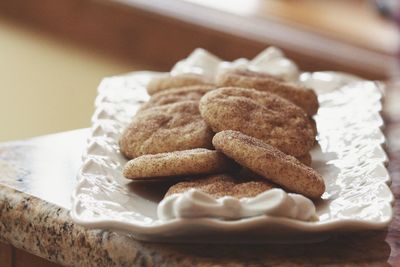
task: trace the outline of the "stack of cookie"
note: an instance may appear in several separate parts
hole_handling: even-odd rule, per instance
[[[153,79],[146,88],[151,98],[147,103],[143,104],[121,136],[119,144],[122,154],[130,160],[124,168],[124,177],[135,180],[176,180],[176,184],[170,187],[166,196],[196,188],[213,196],[252,197],[269,189],[278,187],[290,192],[299,193],[310,198],[319,198],[325,190],[324,182],[321,176],[310,167],[311,159],[309,152],[314,145],[317,132],[312,116],[318,111],[318,101],[315,92],[311,89],[289,83],[272,76],[246,70],[232,70],[218,75],[216,84],[212,84],[202,76],[194,74],[169,75]]]

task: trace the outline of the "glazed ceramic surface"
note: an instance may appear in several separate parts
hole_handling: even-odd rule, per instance
[[[380,115],[383,90],[379,83],[365,81],[351,75],[334,72],[303,73],[297,78],[299,82],[316,89],[321,108],[315,118],[318,130],[318,144],[311,152],[313,160],[312,167],[323,175],[326,185],[326,191],[320,200],[313,203],[315,217],[311,221],[309,216],[293,216],[284,212],[275,212],[282,209],[282,199],[275,196],[273,206],[264,195],[261,202],[255,198],[233,203],[231,198],[217,199],[205,198],[195,190],[175,197],[185,199],[192,211],[188,214],[180,212],[182,201],[161,202],[164,194],[170,184],[160,182],[140,183],[131,181],[122,177],[122,168],[127,161],[119,152],[118,139],[122,131],[130,121],[140,104],[148,99],[145,87],[149,79],[161,73],[145,72],[136,72],[128,75],[104,79],[99,87],[95,113],[92,119],[93,125],[82,166],[78,176],[78,183],[73,193],[71,215],[75,222],[93,228],[106,228],[132,233],[136,239],[169,242],[310,242],[324,238],[331,233],[338,231],[353,231],[367,229],[380,229],[386,227],[392,218],[392,208],[393,196],[388,186],[390,178],[386,169],[387,156],[382,147],[385,141],[382,131],[383,121]],[[237,210],[235,216],[222,216],[218,210],[229,210]],[[201,200],[202,214],[196,211]],[[242,214],[238,210],[246,210]]]

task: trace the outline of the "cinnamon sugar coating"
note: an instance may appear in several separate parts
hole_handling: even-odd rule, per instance
[[[216,132],[227,130],[235,130],[240,131],[250,136],[256,137],[286,153],[295,156],[300,156],[306,154],[311,149],[315,142],[315,134],[311,123],[308,117],[303,110],[292,103],[274,94],[257,91],[253,89],[247,89],[231,87],[226,87],[211,91],[202,97],[200,101],[200,111],[202,116],[209,126]]]
[[[312,162],[312,158],[310,153],[307,153],[307,154],[300,156],[295,157],[298,159],[296,160],[298,160],[305,165],[310,166],[311,166]]]
[[[246,88],[252,88],[258,90],[276,94],[290,101],[303,109],[307,114],[311,116],[317,113],[319,105],[317,96],[313,89],[292,83],[287,82],[275,77],[263,73],[240,69],[238,69],[222,73],[217,78],[217,85],[220,87],[228,87],[230,86]]]
[[[171,152],[149,155],[144,155],[131,160],[125,165],[123,173],[126,178],[137,180],[150,180],[156,177],[163,177],[163,179],[174,176],[182,176],[228,172],[234,170],[236,167],[234,162],[221,153],[213,150],[198,148],[195,149]]]
[[[323,178],[313,169],[303,164],[294,157],[286,154],[256,138],[251,137],[236,131],[223,131],[216,134],[213,139],[213,144],[215,148],[234,160],[241,165],[249,169],[259,175],[275,183],[292,192],[299,193],[307,197],[314,198],[318,198],[325,192],[325,186]]]
[[[177,193],[181,193],[189,190],[193,188],[197,189],[214,197],[217,198],[219,197],[230,196],[238,198],[250,197],[254,197],[263,192],[272,189],[274,185],[265,180],[248,181],[244,180],[239,180],[232,177],[226,174],[219,174],[217,175],[212,175],[189,181],[180,182],[170,187],[165,196],[166,197],[173,194]]]
[[[196,74],[186,73],[178,75],[174,76],[168,75],[153,78],[148,84],[146,88],[149,95],[152,95],[156,93],[174,88],[186,87],[186,86],[206,84],[211,84],[204,76]]]
[[[186,101],[199,101],[203,95],[211,90],[217,88],[213,85],[206,85],[194,85],[183,87],[171,89],[159,92],[152,95],[148,102],[144,103],[140,108],[138,112],[154,107],[169,104]]]
[[[122,134],[119,141],[120,149],[122,154],[129,159],[148,154],[153,154],[191,149],[196,148],[212,148],[211,142],[213,133],[207,125],[200,115],[197,101],[185,101],[152,108],[138,113]]]

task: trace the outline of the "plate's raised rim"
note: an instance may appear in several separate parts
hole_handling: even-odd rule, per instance
[[[194,227],[199,226],[211,228],[218,231],[240,231],[266,224],[271,225],[278,225],[289,230],[297,230],[304,233],[327,233],[333,231],[375,230],[386,228],[393,218],[393,211],[392,206],[394,202],[394,197],[392,193],[389,202],[390,206],[389,215],[385,221],[371,221],[352,219],[340,219],[327,221],[307,222],[286,218],[264,215],[230,221],[213,218],[204,218],[188,219],[184,218],[174,219],[167,221],[158,221],[159,223],[149,225],[145,224],[131,223],[117,220],[107,219],[94,219],[86,220],[79,215],[75,206],[78,192],[78,186],[76,186],[72,193],[72,207],[70,213],[73,220],[77,223],[84,226],[92,228],[105,228],[151,236],[173,232],[180,229],[184,226],[189,224]],[[340,72],[330,71],[321,71],[319,72],[306,72],[301,75],[324,74],[331,74],[343,76],[347,82],[363,80],[355,75]],[[144,71],[137,71],[125,75],[136,75],[138,76],[151,74],[158,75],[163,74],[158,72]],[[392,182],[389,175],[386,180],[381,183],[387,187],[388,192],[391,192],[388,185]],[[78,174],[78,184],[83,181],[84,177],[80,171]],[[90,136],[88,137],[88,141],[93,138],[95,127],[92,127]],[[381,162],[382,166],[386,169],[385,162]],[[383,149],[384,142],[380,145]]]
[[[178,230],[184,225],[190,224],[192,226],[200,225],[212,227],[214,230],[227,231],[238,231],[252,228],[261,224],[275,224],[286,227],[288,229],[293,229],[300,230],[307,233],[319,233],[328,232],[332,230],[352,231],[357,230],[375,230],[384,228],[391,222],[393,214],[392,208],[390,211],[390,216],[386,221],[378,222],[368,222],[364,220],[355,220],[345,219],[320,222],[306,222],[292,219],[265,215],[229,221],[212,218],[180,219],[175,219],[163,222],[157,225],[143,225],[124,222],[116,220],[97,220],[88,221],[79,219],[81,218],[76,213],[74,209],[71,210],[71,215],[74,221],[82,225],[92,228],[110,228],[134,233],[147,234],[153,234],[164,233],[169,231]]]

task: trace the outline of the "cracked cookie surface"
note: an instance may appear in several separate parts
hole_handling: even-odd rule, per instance
[[[129,159],[148,154],[154,154],[198,148],[212,148],[211,142],[213,133],[204,120],[200,115],[197,101],[185,101],[183,102],[175,103],[153,108],[137,113],[131,122],[122,134],[119,140],[120,149],[123,155]]]
[[[315,142],[315,133],[312,125],[308,117],[303,110],[292,103],[276,95],[270,93],[257,91],[253,89],[247,89],[231,87],[226,87],[211,91],[203,96],[200,101],[200,111],[202,116],[215,133],[225,130],[236,130],[260,139],[286,153],[295,156],[302,156],[309,152]]]
[[[193,85],[189,86],[162,91],[151,96],[148,102],[144,103],[139,109],[138,112],[154,107],[159,106],[180,102],[187,101],[199,101],[203,95],[211,90],[217,88],[213,85]]]
[[[292,83],[287,82],[267,74],[248,70],[238,69],[219,74],[217,78],[217,85],[220,87],[227,87],[232,86],[236,87],[251,88],[258,90],[276,94],[292,102],[304,110],[307,114],[311,116],[317,113],[319,105],[317,96],[313,89]]]
[[[236,131],[223,131],[216,134],[213,139],[213,144],[216,149],[220,151],[233,160],[257,174],[275,183],[292,192],[299,193],[307,197],[314,198],[318,198],[325,192],[325,186],[323,178],[313,169],[303,164],[294,157],[285,154],[272,146],[267,144],[260,140],[246,135]]]

